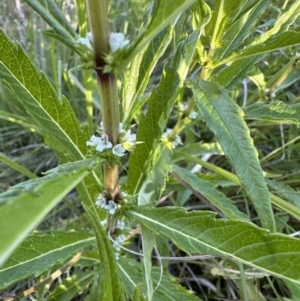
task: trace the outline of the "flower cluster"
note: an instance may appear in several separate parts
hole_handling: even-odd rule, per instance
[[[113,33],[113,31],[110,35],[110,39],[109,42],[111,50],[113,53],[120,49],[129,44],[129,40],[125,39],[125,37],[123,33]]]
[[[194,119],[196,119],[198,115],[198,113],[194,111],[193,111],[189,114],[189,118]],[[188,105],[186,104],[181,104],[181,108],[180,106],[181,111],[185,111],[188,107]]]
[[[109,42],[110,48],[113,53],[117,51],[125,46],[129,44],[130,41],[126,39],[123,33],[113,33],[113,31],[110,35]],[[88,32],[86,37],[84,38],[82,37],[77,40],[78,43],[86,46],[88,49],[93,50],[93,37],[92,32]]]
[[[172,146],[172,148],[175,149],[180,143],[181,145],[181,139],[179,135],[176,135],[174,140],[172,142],[171,140]],[[164,132],[162,136],[162,140],[168,140],[168,137],[172,131],[172,129],[167,128],[165,132]]]
[[[270,94],[270,98],[275,98],[276,97],[276,93],[274,92],[273,92]],[[271,89],[266,88],[265,91],[266,94],[268,94],[270,90]]]
[[[126,131],[123,129],[123,125],[121,122],[119,125],[119,141],[120,143],[113,146],[109,139],[108,135],[104,133],[99,137],[92,135],[89,141],[87,141],[85,145],[95,147],[96,151],[101,152],[102,152],[107,149],[112,149],[112,153],[117,156],[119,157],[123,157],[125,153],[126,150],[130,151],[134,148],[136,141],[136,135],[132,133],[131,134],[131,130]],[[103,127],[102,122],[101,122],[99,130],[103,133]]]
[[[86,38],[84,38],[82,37],[77,40],[78,43],[86,46],[88,49],[93,50],[93,44],[92,46],[93,41],[93,37],[92,32],[88,32]]]
[[[117,204],[112,200],[109,200],[107,205],[105,195],[101,194],[97,197],[96,202],[96,204],[97,206],[106,210],[112,215],[114,214],[117,208]]]

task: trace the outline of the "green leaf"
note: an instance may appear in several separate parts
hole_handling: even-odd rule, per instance
[[[248,73],[252,70],[254,65],[261,60],[265,56],[263,55],[257,55],[259,56],[255,56],[248,58],[242,59],[234,62],[220,71],[219,71],[217,67],[213,72],[217,76],[213,79],[217,82],[222,86],[227,89],[230,90],[234,89],[238,84],[240,85],[242,80],[247,77]]]
[[[245,119],[260,120],[274,120],[278,121],[282,124],[300,124],[300,104],[288,105],[283,102],[279,101],[275,101],[275,102],[268,104],[256,103],[247,107],[244,109],[245,115]]]
[[[59,8],[57,7],[56,3],[52,0],[23,0],[31,7],[52,27],[56,34],[55,34],[59,39],[62,42],[66,45],[72,48],[76,44],[76,40],[78,36],[74,29],[66,19]]]
[[[101,224],[101,222],[97,215],[87,205],[83,204],[85,210],[90,220],[95,233],[96,238],[100,257],[100,263],[99,284],[98,288],[100,292],[100,300],[113,301],[125,301],[123,290],[119,276],[118,269],[115,256],[115,253],[107,234],[105,230]]]
[[[144,301],[147,299],[145,299],[143,294],[141,288],[144,284],[143,283],[139,283],[135,288],[133,294],[132,301]]]
[[[262,34],[259,38],[259,39],[255,40],[252,44],[260,44],[268,39],[272,36],[286,31],[290,28],[291,25],[295,24],[295,23],[297,19],[300,14],[300,2],[298,1],[294,1],[290,7],[277,18],[275,23],[271,28],[271,29]]]
[[[36,234],[28,237],[14,252],[0,270],[0,290],[20,280],[33,276],[37,277],[42,273],[49,269],[57,263],[62,263],[77,252],[95,243],[95,237],[86,232],[63,232],[57,231],[50,234]]]
[[[33,179],[38,177],[29,170],[16,162],[10,159],[6,156],[0,153],[0,161],[1,161],[22,174],[23,174],[29,178]]]
[[[222,193],[216,189],[214,187],[209,181],[206,181],[199,178],[194,174],[187,170],[174,165],[173,168],[173,173],[179,177],[180,182],[183,181],[191,187],[192,191],[196,191],[202,195],[222,212],[224,213],[226,217],[233,219],[237,219],[250,222],[248,216],[238,210],[234,203],[229,199]]]
[[[153,232],[151,231],[146,227],[142,227],[142,232],[141,234],[142,238],[143,256],[141,259],[142,266],[143,270],[143,276],[146,289],[146,299],[147,301],[151,301],[153,297],[153,283],[151,274],[152,268],[152,253],[155,242],[155,238]]]
[[[123,68],[140,52],[141,52],[144,47],[160,32],[180,14],[183,12],[195,2],[195,0],[172,0],[168,1],[162,0],[155,0],[154,3],[153,12],[151,20],[149,24],[145,30],[138,38],[132,47],[129,47],[124,57],[126,57],[122,63],[121,68]]]
[[[93,279],[95,272],[93,271],[90,271],[86,272],[79,272],[69,277],[64,279],[54,290],[54,291],[50,293],[48,301],[69,301],[74,300],[74,298],[81,294],[83,290],[84,291],[87,290],[89,286]]]
[[[160,84],[159,84],[158,88],[153,90],[148,101],[148,107],[146,116],[142,116],[137,133],[137,140],[144,143],[137,144],[134,153],[130,156],[128,180],[128,189],[129,193],[136,193],[141,186],[143,181],[146,176],[148,166],[152,159],[153,151],[162,134],[165,129],[168,119],[180,90],[182,87],[186,76],[200,35],[199,31],[194,31],[191,35],[178,46],[174,59],[165,67]]]
[[[199,301],[203,300],[193,295],[193,293],[189,290],[187,290],[179,284],[177,283],[176,279],[169,274],[164,272],[160,283],[154,293],[153,300],[156,301]],[[121,257],[118,262],[119,269],[123,282],[128,297],[132,296],[136,286],[140,284],[143,280],[142,275],[141,265],[137,262],[129,258],[125,258]],[[152,278],[154,283],[157,284],[160,278],[161,274],[161,270],[157,267],[153,267]]]
[[[298,190],[293,189],[292,187],[286,184],[274,180],[266,179],[267,184],[271,187],[272,190],[275,190],[275,193],[280,196],[284,198],[289,202],[295,206],[299,208],[300,208],[300,191]]]
[[[141,205],[150,204],[154,204],[160,197],[165,188],[168,175],[172,167],[172,152],[169,148],[162,144],[160,144],[156,149],[153,155],[153,162],[150,163],[152,167],[149,172],[139,192],[138,199],[138,204]]]
[[[236,0],[238,1],[229,1],[232,4],[239,8],[239,12],[235,14],[235,10],[231,10],[229,12],[235,21],[229,22],[229,28],[227,28],[222,40],[221,54],[220,57],[223,58],[229,55],[239,46],[240,46],[242,41],[249,32],[254,24],[265,11],[270,4],[270,0],[260,0],[252,1],[254,0],[242,1]]]
[[[274,275],[300,284],[300,262],[298,258],[300,255],[300,244],[298,239],[281,234],[270,233],[265,229],[261,229],[250,223],[234,220],[216,219],[214,213],[203,211],[194,211],[188,212],[182,208],[152,208],[141,206],[133,208],[126,213],[129,217],[138,221],[156,233],[163,234],[173,241],[179,248],[190,254],[210,254],[220,256],[226,256]]]
[[[233,54],[225,59],[219,62],[213,63],[211,67],[214,67],[238,60],[266,53],[284,48],[295,46],[300,44],[300,27],[296,27],[293,31],[287,31],[274,36],[267,40],[263,43],[247,47],[246,49],[237,53]]]
[[[100,163],[94,159],[65,164],[51,170],[42,178],[30,180],[17,185],[0,195],[0,234],[1,238],[0,251],[0,265],[4,263],[5,261],[20,244],[36,227],[53,207],[72,189],[90,173],[92,169]]]
[[[5,120],[21,126],[29,131],[34,132],[38,132],[36,133],[41,134],[40,128],[36,126],[36,125],[32,120],[28,120],[31,118],[29,117],[27,117],[11,113],[12,112],[7,112],[0,110],[0,119]]]
[[[156,64],[159,59],[164,53],[172,38],[172,26],[169,26],[154,38],[149,44],[145,50],[136,56],[131,64],[130,69],[126,73],[124,78],[123,89],[123,100],[122,104],[123,110],[123,124],[129,124],[133,118],[141,109],[144,103],[147,99],[147,97],[142,97],[143,94],[149,82],[150,76]]]
[[[275,229],[275,223],[268,189],[265,183],[263,173],[258,159],[258,155],[250,135],[249,130],[243,118],[243,112],[230,97],[225,89],[215,83],[211,82],[200,81],[197,83],[190,83],[196,102],[208,126],[215,134],[217,139],[237,174],[241,182],[242,186],[253,203],[261,222],[262,226],[273,232]]]
[[[85,158],[85,154],[87,150],[86,143],[87,138],[85,134],[81,129],[77,119],[69,103],[64,96],[60,102],[53,87],[47,79],[44,74],[38,71],[24,52],[20,46],[15,46],[1,29],[0,32],[0,77],[6,86],[10,88],[13,94],[16,95],[24,107],[34,120],[42,129],[47,143],[59,156],[61,160],[66,161],[70,160],[75,161]]]
[[[224,169],[202,160],[193,156],[186,152],[176,151],[179,157],[180,154],[183,158],[185,158],[190,162],[192,162],[200,165],[222,176],[239,185],[241,184],[240,181],[237,176],[230,172]],[[279,208],[295,217],[297,219],[299,219],[300,213],[300,209],[297,207],[287,202],[281,198],[269,192],[271,200],[272,204],[273,204]]]

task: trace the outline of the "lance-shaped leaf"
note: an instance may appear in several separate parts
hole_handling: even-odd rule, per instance
[[[271,233],[264,229],[259,228],[250,223],[236,220],[232,220],[216,219],[213,213],[205,211],[196,211],[188,212],[184,209],[180,208],[152,208],[141,206],[133,208],[126,213],[132,220],[133,218],[156,233],[163,234],[173,241],[179,248],[190,254],[210,254],[220,256],[227,256],[281,278],[287,279],[300,284],[300,262],[298,259],[300,255],[300,244],[298,239],[281,234],[277,234]]]
[[[74,231],[64,232],[57,231],[50,234],[36,234],[29,237],[20,245],[0,269],[0,290],[11,284],[26,278],[34,276],[37,277],[42,273],[49,269],[57,263],[62,263],[77,252],[95,243],[95,237],[91,233]]]
[[[158,142],[165,128],[167,121],[174,106],[174,104],[185,79],[187,73],[199,38],[200,32],[195,30],[191,35],[178,46],[174,59],[165,67],[161,81],[158,87],[152,91],[152,93],[148,101],[148,106],[146,116],[142,117],[139,126],[137,134],[137,141],[144,142],[136,145],[135,152],[130,156],[128,180],[128,189],[130,193],[136,193],[141,186],[142,182],[146,175],[146,170],[149,166],[147,163],[151,161],[154,149],[154,144]]]
[[[198,83],[190,83],[190,87],[192,88],[196,102],[208,126],[215,134],[217,139],[237,174],[244,189],[253,203],[261,222],[262,226],[274,232],[275,227],[274,218],[268,190],[258,158],[257,152],[253,144],[253,140],[251,139],[249,130],[243,118],[243,112],[230,97],[227,91],[217,84],[212,82],[199,81]]]
[[[77,162],[65,164],[53,169],[42,178],[27,181],[17,185],[0,195],[0,235],[1,239],[0,250],[0,266],[10,255],[26,237],[42,220],[53,207],[72,189],[90,173],[93,168],[99,164],[99,160],[92,159]]]
[[[214,69],[212,74],[217,76],[214,79],[214,81],[218,82],[220,85],[229,90],[231,90],[241,83],[242,81],[253,68],[256,64],[258,62],[265,56],[263,55],[257,55],[259,56],[255,56],[248,58],[242,59],[234,62],[220,71],[219,72],[218,68]]]
[[[168,1],[162,0],[156,0],[152,9],[153,11],[151,20],[149,24],[143,33],[139,37],[133,46],[128,49],[124,55],[124,59],[121,66],[123,69],[150,41],[181,13],[183,12],[195,2],[195,0],[172,0]]]
[[[229,55],[239,46],[240,46],[242,41],[249,32],[250,32],[253,25],[260,17],[265,11],[269,4],[269,0],[256,0],[254,4],[252,0],[247,1],[228,1],[232,3],[236,2],[237,7],[242,3],[241,7],[239,7],[239,12],[237,15],[240,17],[235,17],[235,14],[231,12],[231,17],[234,17],[235,21],[231,22],[222,39],[222,46],[221,53],[220,57],[223,58]]]
[[[149,44],[143,53],[141,53],[135,57],[132,63],[130,69],[126,73],[124,77],[123,87],[123,98],[122,102],[123,112],[123,124],[130,124],[132,119],[142,107],[144,103],[147,99],[147,97],[142,97],[143,94],[149,81],[150,76],[156,64],[159,59],[164,53],[172,38],[172,26],[169,26],[154,38]]]
[[[288,105],[280,101],[276,101],[270,104],[265,104],[257,103],[249,106],[244,109],[245,115],[245,119],[264,120],[274,120],[283,124],[300,124],[300,104]]]
[[[271,28],[271,29],[267,31],[260,36],[258,40],[256,40],[251,44],[259,44],[265,41],[275,34],[280,33],[287,31],[290,27],[291,25],[295,23],[300,14],[300,2],[298,1],[294,1],[289,8],[285,11],[277,18],[275,23]]]
[[[53,31],[50,35],[56,38],[71,48],[76,49],[73,47],[76,42],[77,35],[74,29],[66,19],[59,8],[57,7],[56,3],[52,0],[23,0],[28,4],[52,27]],[[47,30],[45,33],[47,34]]]
[[[210,182],[199,178],[194,174],[187,170],[174,165],[173,167],[173,171],[179,180],[189,185],[192,190],[197,192],[204,196],[208,200],[215,206],[224,213],[226,217],[234,219],[244,220],[245,221],[249,221],[249,218],[244,213],[240,212],[233,202],[229,199],[221,192],[216,189]]]
[[[212,64],[212,67],[216,67],[227,63],[246,58],[263,54],[284,48],[295,46],[300,44],[300,27],[298,27],[292,31],[287,31],[273,36],[267,40],[263,43],[247,47],[246,49],[238,53],[233,54],[221,61]]]
[[[37,70],[28,57],[19,45],[14,45],[1,29],[0,32],[0,78],[4,83],[16,96],[27,111],[43,131],[47,144],[59,155],[61,160],[65,161],[69,160],[76,161],[84,158],[86,151],[86,136],[81,129],[73,110],[65,97],[59,100],[53,87],[47,79],[44,74]]]

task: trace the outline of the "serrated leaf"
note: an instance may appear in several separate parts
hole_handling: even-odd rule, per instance
[[[18,281],[32,276],[36,277],[56,264],[63,262],[79,251],[95,243],[95,239],[94,236],[86,232],[60,232],[58,231],[51,234],[33,235],[27,238],[14,252],[7,261],[0,269],[0,290]]]
[[[76,33],[74,29],[66,19],[53,0],[23,0],[31,7],[52,27],[55,32],[52,36],[58,38],[62,42],[68,46],[73,48],[78,35]]]
[[[288,105],[283,102],[279,101],[275,101],[275,102],[268,104],[255,103],[255,104],[249,106],[244,109],[245,115],[245,119],[260,120],[273,120],[280,121],[281,124],[300,124],[300,104]]]
[[[238,60],[254,56],[263,54],[284,48],[295,46],[300,44],[300,27],[296,27],[293,31],[287,31],[274,36],[267,40],[263,43],[247,47],[245,50],[241,51],[230,56],[219,62],[213,63],[211,67],[214,67]]]
[[[214,187],[210,182],[203,180],[199,178],[194,174],[187,170],[174,165],[173,168],[173,172],[182,180],[189,185],[194,190],[198,192],[202,195],[208,200],[222,212],[224,213],[227,218],[237,219],[250,222],[248,216],[238,210],[238,209],[230,199],[229,199],[222,193],[216,189]]]
[[[125,301],[125,297],[123,293],[123,287],[121,283],[115,256],[115,253],[107,234],[101,223],[99,217],[87,206],[83,204],[85,210],[90,220],[95,233],[96,238],[100,257],[100,266],[99,281],[98,288],[100,292],[100,300],[113,301]]]
[[[147,168],[154,150],[155,144],[159,141],[167,123],[170,114],[187,73],[197,44],[200,33],[199,31],[195,31],[184,41],[178,46],[174,59],[165,67],[160,84],[157,89],[153,90],[148,102],[148,107],[146,116],[142,117],[139,126],[137,134],[137,140],[144,143],[137,144],[134,153],[130,156],[128,180],[128,191],[131,193],[136,193],[139,187],[140,188],[145,177]]]
[[[195,296],[194,296],[192,292],[186,289],[177,283],[176,279],[170,275],[164,272],[162,276],[161,282],[155,291],[154,294],[153,300],[158,301],[197,301],[202,300]],[[132,296],[136,286],[143,281],[141,267],[139,263],[129,258],[125,258],[121,257],[118,262],[119,270],[128,296]],[[152,278],[154,283],[157,284],[160,278],[161,270],[157,267],[153,267]]]
[[[226,256],[269,273],[278,277],[290,280],[296,283],[300,284],[300,262],[298,258],[300,255],[300,244],[299,240],[282,234],[269,233],[267,230],[259,228],[250,223],[234,220],[216,219],[214,213],[203,211],[194,211],[188,212],[182,208],[152,208],[141,206],[133,208],[125,214],[138,221],[156,233],[163,234],[173,241],[179,248],[190,254],[210,254],[220,256]]]
[[[46,173],[44,177],[27,181],[17,185],[0,195],[0,234],[1,238],[0,251],[0,265],[3,264],[10,255],[20,244],[26,237],[42,220],[51,209],[72,189],[90,173],[92,169],[99,164],[99,161],[92,159],[62,165]]]
[[[77,119],[69,103],[64,96],[60,102],[53,87],[47,79],[44,74],[38,71],[24,52],[20,46],[15,46],[1,29],[0,31],[0,78],[11,90],[14,95],[16,95],[24,107],[34,120],[42,129],[47,143],[59,156],[61,160],[65,161],[69,160],[76,161],[85,158],[85,154],[87,150],[86,143],[87,138],[85,134],[81,129]]]
[[[275,229],[275,223],[269,194],[260,165],[257,152],[253,144],[248,127],[243,119],[243,112],[230,97],[225,89],[215,83],[211,82],[200,81],[197,83],[190,83],[196,102],[208,126],[215,134],[217,139],[237,174],[245,191],[253,203],[261,222],[262,226],[273,232]]]
[[[160,32],[171,22],[180,14],[183,12],[195,2],[195,0],[173,0],[169,1],[161,0],[157,0],[153,2],[155,6],[151,21],[145,30],[138,38],[133,46],[128,49],[126,54],[124,54],[125,59],[122,63],[122,68],[124,68],[148,43]]]

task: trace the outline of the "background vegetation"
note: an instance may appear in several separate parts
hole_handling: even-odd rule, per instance
[[[5,72],[5,53],[10,49],[1,35],[0,59],[0,160],[0,227],[3,244],[0,248],[0,300],[13,300],[15,293],[18,300],[103,300],[106,287],[109,300],[148,300],[300,300],[300,267],[297,259],[300,254],[298,236],[300,211],[300,153],[299,132],[300,114],[299,23],[300,5],[290,1],[262,1],[258,9],[258,1],[243,1],[234,13],[250,13],[243,21],[229,12],[235,9],[221,1],[211,0],[205,6],[201,0],[185,12],[169,27],[159,28],[153,41],[149,39],[135,57],[130,59],[129,51],[120,54],[118,69],[127,59],[132,63],[117,73],[121,112],[121,119],[127,126],[131,124],[140,144],[120,162],[120,185],[129,195],[126,205],[119,209],[117,218],[126,226],[109,237],[99,222],[105,220],[105,211],[83,201],[83,189],[80,185],[84,179],[90,195],[94,200],[102,190],[90,183],[91,169],[103,181],[102,172],[98,168],[104,158],[80,160],[71,152],[60,156],[61,150],[22,99],[23,95]],[[85,143],[101,121],[101,104],[95,72],[76,68],[84,62],[77,52],[51,36],[51,26],[26,3],[44,3],[48,1],[17,1],[2,0],[0,6],[0,27],[15,44],[19,43],[36,68],[45,74],[50,83],[41,82],[42,98],[47,99],[49,84],[54,87],[53,99],[63,100],[65,96],[78,122],[78,145]],[[133,42],[147,26],[149,15],[156,16],[151,9],[152,0],[109,1],[109,24],[112,32],[121,32]],[[82,1],[52,0],[77,34],[86,32],[85,13]],[[24,77],[38,78],[39,73],[23,60],[22,53],[15,56],[23,63],[19,70],[31,70]],[[257,169],[245,176],[246,166],[256,165],[253,144],[258,153]],[[173,135],[162,141],[158,139],[167,128],[175,129]],[[178,133],[182,141],[174,150],[171,146]],[[57,106],[54,101],[47,104],[51,117]],[[210,106],[211,100],[219,114],[217,118]],[[254,200],[256,194],[266,202]],[[115,240],[126,249],[109,242]],[[207,63],[208,74],[202,75]],[[171,5],[178,6],[180,1],[173,1]],[[46,182],[33,182],[38,177]],[[189,117],[193,109],[197,117]],[[181,104],[194,105],[183,109]],[[22,190],[33,192],[29,197]],[[138,255],[143,248],[144,257]],[[211,8],[212,16],[205,10]]]

